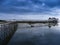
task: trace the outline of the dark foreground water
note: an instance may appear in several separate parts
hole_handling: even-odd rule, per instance
[[[25,26],[21,27],[19,26],[13,37],[11,39],[9,43],[7,44],[10,45],[60,45],[60,26],[56,26],[51,28],[46,27],[48,26],[38,27],[33,27],[33,28],[26,26],[28,27],[23,27]]]

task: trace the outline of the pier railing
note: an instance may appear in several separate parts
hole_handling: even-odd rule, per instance
[[[58,23],[58,20],[52,20],[48,19],[50,20],[40,21],[8,21],[0,20],[0,45],[6,45],[14,33],[17,29],[18,23],[26,23],[30,25],[32,26],[30,27],[34,27],[30,24],[40,23],[44,23],[42,24],[48,23],[49,29],[51,27],[51,23],[55,25],[54,26]]]
[[[0,24],[0,45],[6,45],[16,30],[17,28],[17,23],[3,23],[5,24]]]

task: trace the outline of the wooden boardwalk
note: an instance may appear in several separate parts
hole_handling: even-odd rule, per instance
[[[55,25],[59,22],[56,20],[50,20],[38,21],[2,21],[4,20],[0,21],[0,45],[6,45],[9,41],[13,35],[16,30],[17,30],[18,24],[19,23],[26,23],[30,25],[32,24],[39,23],[44,23],[42,24],[48,23],[48,26],[51,27],[51,25],[49,24],[53,23],[55,27]]]
[[[11,24],[5,23],[7,24],[3,23],[5,24],[0,24],[0,45],[6,45],[9,41],[11,37],[12,37],[14,33],[17,29],[17,26],[19,25],[15,24]]]

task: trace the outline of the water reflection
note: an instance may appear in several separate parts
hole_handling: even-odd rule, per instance
[[[53,26],[59,25],[56,23],[48,23],[48,27],[51,28]]]
[[[18,27],[17,31],[16,31],[14,36],[12,38],[8,44],[9,45],[60,45],[60,26],[56,26],[51,28],[46,27],[48,26],[38,27],[26,28],[20,28],[23,26],[24,27],[24,26],[27,27],[28,27],[28,26],[20,24]],[[21,25],[22,25],[22,26],[21,26]]]

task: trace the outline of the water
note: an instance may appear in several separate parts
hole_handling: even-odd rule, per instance
[[[60,25],[58,26],[53,27],[49,28],[47,26],[39,27],[32,27],[32,28],[28,26],[20,24],[18,27],[18,28],[14,35],[9,42],[8,45],[60,45]],[[21,25],[22,25],[22,26],[21,27]]]

